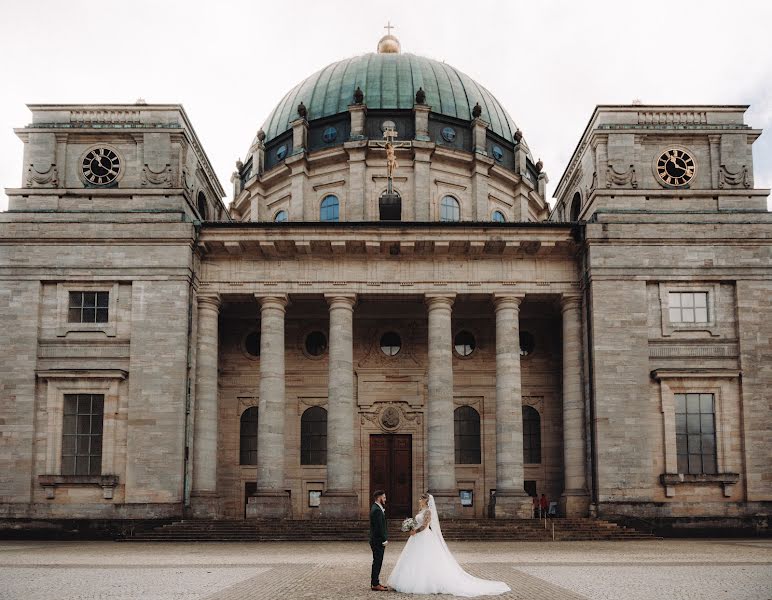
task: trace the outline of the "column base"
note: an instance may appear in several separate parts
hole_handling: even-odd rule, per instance
[[[220,517],[220,508],[219,504],[220,500],[216,492],[209,492],[203,491],[201,492],[192,492],[190,499],[190,507],[188,512],[193,519],[215,519]]]
[[[560,498],[559,503],[560,516],[567,517],[586,517],[589,515],[590,505],[589,495],[584,491],[580,490],[568,490],[563,493]]]
[[[349,519],[356,519],[359,515],[359,503],[358,496],[355,491],[341,490],[329,490],[322,493],[320,508],[320,518],[325,519],[338,519],[342,518]]]
[[[286,491],[276,490],[258,490],[256,494],[248,498],[246,509],[246,517],[249,519],[285,519],[290,518],[292,513],[289,495]]]
[[[530,519],[533,515],[533,499],[524,491],[520,492],[512,491],[497,491],[496,493],[494,518],[499,519]]]
[[[440,519],[451,519],[460,517],[462,512],[459,494],[456,490],[439,490],[435,491],[429,490],[429,492],[434,498],[435,503]]]

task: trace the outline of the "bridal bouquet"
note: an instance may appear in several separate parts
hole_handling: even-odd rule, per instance
[[[404,520],[401,526],[401,532],[407,532],[413,530],[417,528],[417,524],[414,518],[411,517]]]

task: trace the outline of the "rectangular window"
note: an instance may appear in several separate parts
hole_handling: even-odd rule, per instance
[[[73,323],[108,323],[108,312],[109,292],[79,291],[70,291],[69,296],[68,322]]]
[[[101,475],[103,416],[104,396],[100,394],[65,394],[64,401],[61,475]]]
[[[714,394],[688,393],[686,394],[675,394],[676,441],[677,445],[678,472],[682,474],[717,474]]]
[[[671,323],[705,323],[709,322],[708,307],[708,292],[669,292],[669,319]]]

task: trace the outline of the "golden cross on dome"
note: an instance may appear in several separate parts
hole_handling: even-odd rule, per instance
[[[395,28],[395,26],[392,26],[390,23],[390,19],[387,23],[387,26],[384,26],[385,29],[387,29],[387,35],[391,35],[391,29]]]

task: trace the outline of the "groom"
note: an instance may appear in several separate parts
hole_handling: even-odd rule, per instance
[[[373,560],[371,572],[371,589],[375,591],[388,591],[388,588],[380,584],[379,579],[381,569],[384,555],[385,547],[388,543],[387,538],[387,527],[385,514],[386,494],[383,490],[376,490],[373,495],[374,503],[371,508],[370,515],[370,525],[369,540],[373,556]]]

